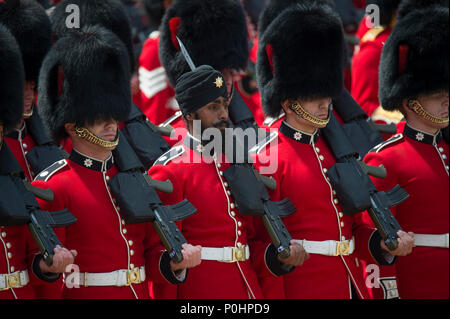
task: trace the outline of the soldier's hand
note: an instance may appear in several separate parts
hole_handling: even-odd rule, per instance
[[[40,265],[39,263],[40,268],[43,273],[61,273],[65,272],[68,265],[74,264],[75,258],[77,255],[77,251],[73,250],[69,250],[58,245],[57,245],[54,250],[53,263],[51,267],[45,264],[44,260],[41,260]]]
[[[279,261],[290,266],[295,266],[293,267],[301,266],[308,258],[309,260],[309,255],[303,247],[303,246],[294,240],[293,239],[290,243],[290,255],[288,258],[284,259],[279,256],[278,257]]]
[[[393,251],[389,250],[382,239],[381,243],[381,247],[392,255],[397,256],[404,256],[409,255],[412,251],[414,247],[414,233],[410,232],[407,233],[403,231],[400,231],[397,233],[398,237],[398,248]]]
[[[170,262],[172,271],[176,271],[186,269],[192,268],[198,266],[201,262],[201,246],[193,246],[189,244],[183,244],[182,247],[183,260],[180,264],[176,264],[172,261]]]

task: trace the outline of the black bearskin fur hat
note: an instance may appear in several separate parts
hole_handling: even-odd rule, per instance
[[[426,9],[433,6],[442,6],[448,8],[449,8],[449,0],[402,0],[400,5],[398,9],[397,18],[397,19],[401,19],[403,18],[408,14],[415,11],[423,9]]]
[[[7,28],[0,24],[0,123],[3,125],[6,132],[15,126],[22,119],[24,100],[23,102],[24,82],[24,72],[22,59],[19,47],[15,39]]]
[[[262,106],[267,116],[276,117],[282,109],[281,103],[288,99],[331,97],[335,97],[341,94],[343,90],[344,67],[346,59],[346,47],[341,20],[338,14],[334,12],[330,6],[318,3],[306,4],[292,6],[279,15],[270,25],[260,39],[257,64],[257,78],[262,98]]]
[[[380,65],[379,90],[379,95],[382,107],[390,111],[400,108],[404,99],[415,98],[419,95],[437,92],[443,90],[448,91],[449,85],[449,44],[448,40],[449,32],[449,9],[442,7],[433,7],[428,9],[412,12],[398,22],[383,49]]]
[[[219,71],[225,68],[229,68],[237,70],[245,70],[249,59],[249,48],[247,26],[244,11],[240,0],[176,0],[164,15],[161,27],[161,34],[159,51],[160,59],[167,73],[170,82],[174,87],[179,77],[190,70],[180,50],[176,37],[178,36],[187,49],[196,66],[209,65]]]
[[[80,27],[91,25],[100,25],[111,31],[122,40],[128,51],[129,59],[130,71],[134,72],[136,66],[135,57],[133,49],[132,34],[130,22],[125,9],[121,1],[117,0],[64,0],[57,5],[50,17],[54,34],[57,39],[72,31],[77,30],[76,28],[70,29],[66,27],[66,19],[73,13],[72,11],[66,12],[67,5],[75,5],[79,7],[80,15]]]
[[[57,142],[67,136],[64,127],[65,123],[75,123],[82,126],[87,122],[92,123],[98,119],[107,119],[112,118],[119,121],[125,120],[129,114],[131,105],[130,76],[127,50],[121,40],[108,30],[100,26],[87,26],[76,32],[72,32],[57,41],[45,59],[41,70],[39,90],[39,111],[53,139]]]
[[[52,45],[52,34],[50,21],[43,7],[34,0],[6,0],[0,3],[0,22],[8,28],[16,39],[21,50],[25,72],[26,81],[35,81],[37,82],[42,61]]]

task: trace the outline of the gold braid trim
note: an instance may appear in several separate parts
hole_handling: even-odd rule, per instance
[[[110,148],[115,147],[118,145],[119,141],[119,134],[117,134],[117,136],[115,140],[111,142],[109,141],[104,140],[98,137],[91,133],[88,129],[76,127],[76,134],[87,141],[105,148]]]
[[[408,107],[415,112],[415,113],[429,121],[436,124],[444,124],[449,123],[449,117],[442,118],[438,117],[435,116],[426,111],[420,103],[419,101],[415,100],[410,100],[412,101],[408,101]]]
[[[305,110],[303,108],[300,103],[296,102],[291,105],[291,108],[295,113],[311,123],[322,126],[328,124],[330,120],[330,116],[328,116],[328,118],[324,120],[316,117],[311,114]]]

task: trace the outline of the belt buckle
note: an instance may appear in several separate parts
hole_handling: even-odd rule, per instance
[[[9,274],[4,275],[5,277],[5,281],[6,287],[2,289],[0,289],[0,291],[5,291],[12,288],[20,288],[22,287],[20,277],[20,272],[18,272],[13,274],[7,275]]]
[[[230,262],[245,261],[246,259],[246,246],[242,245],[244,246],[236,247],[232,247],[232,261]]]
[[[350,254],[350,242],[348,241],[341,242],[337,241],[336,244],[336,252],[335,256],[349,256]]]
[[[129,286],[131,284],[139,284],[141,283],[140,268],[135,268],[135,269],[127,271],[127,286]]]

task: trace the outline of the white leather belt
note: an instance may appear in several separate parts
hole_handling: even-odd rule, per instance
[[[128,286],[131,284],[139,284],[145,281],[146,277],[145,271],[145,267],[144,266],[131,270],[119,270],[107,273],[79,273],[79,285],[84,287],[97,286],[118,286],[116,287]]]
[[[415,246],[434,247],[445,248],[449,249],[449,235],[448,233],[446,234],[439,235],[423,234],[414,234]]]
[[[201,260],[213,260],[221,262],[226,262],[230,263],[240,261],[247,261],[250,257],[250,251],[248,245],[237,247],[228,247],[218,248],[202,247],[201,254]]]
[[[28,271],[26,270],[24,271],[18,271],[11,274],[0,274],[0,291],[5,290],[7,290],[13,288],[21,288],[25,286],[29,283],[29,278]]]
[[[320,241],[296,240],[308,253],[314,254],[318,254],[328,256],[348,256],[354,252],[355,246],[354,237],[350,240],[342,241],[332,241],[334,240]]]

